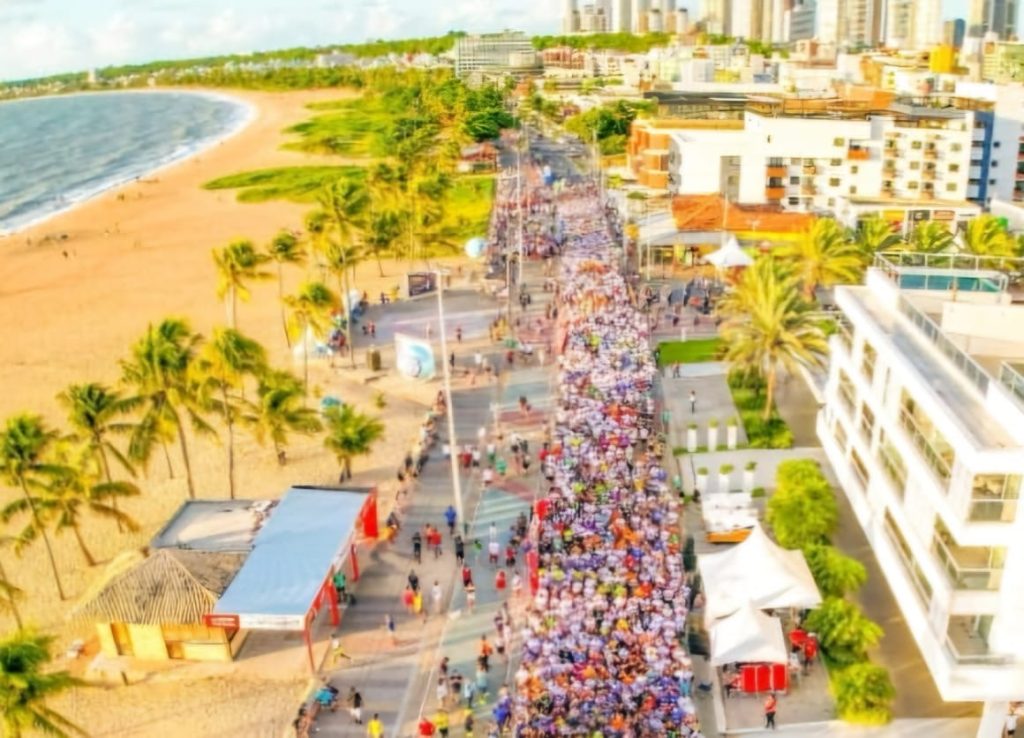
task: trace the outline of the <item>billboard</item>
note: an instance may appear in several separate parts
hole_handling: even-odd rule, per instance
[[[395,333],[396,355],[396,367],[402,376],[413,379],[426,380],[432,379],[436,373],[436,366],[433,348],[429,342],[405,334]]]
[[[411,272],[406,274],[408,296],[413,297],[435,291],[437,288],[437,274],[434,272]]]

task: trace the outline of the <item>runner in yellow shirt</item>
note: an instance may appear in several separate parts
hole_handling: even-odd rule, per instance
[[[372,718],[367,725],[367,735],[371,738],[383,738],[384,729],[378,713],[374,713]]]
[[[439,708],[436,713],[433,721],[441,738],[446,738],[449,734],[449,717],[447,712],[443,709]]]

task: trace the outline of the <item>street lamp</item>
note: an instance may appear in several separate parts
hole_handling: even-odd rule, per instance
[[[442,357],[444,389],[450,452],[449,456],[450,460],[455,508],[458,520],[465,522],[464,516],[460,472],[459,468],[454,418],[454,410],[451,387],[451,369],[448,358],[446,331],[443,296],[445,271],[435,269],[434,273],[437,280],[438,312],[440,345]]]

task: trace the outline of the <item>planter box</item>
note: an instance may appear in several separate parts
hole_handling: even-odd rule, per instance
[[[718,427],[708,427],[708,451],[712,452],[718,449]]]
[[[696,490],[700,492],[702,495],[706,495],[708,492],[707,485],[708,479],[708,475],[696,474]]]
[[[731,481],[731,474],[719,473],[719,479],[718,483],[719,487],[718,491],[721,493],[726,493],[730,491]]]
[[[751,493],[754,488],[755,470],[744,470],[743,475],[743,492],[749,494]]]
[[[687,451],[691,453],[696,453],[698,446],[698,436],[696,428],[687,428],[687,439],[686,443]]]
[[[734,426],[727,426],[727,448],[730,450],[736,450],[738,439],[738,427],[733,425]]]

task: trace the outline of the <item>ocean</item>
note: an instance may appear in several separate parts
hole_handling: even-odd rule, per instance
[[[40,98],[0,103],[0,234],[15,232],[72,207],[111,188],[140,177],[209,146],[244,126],[253,114],[249,106],[238,101],[209,94],[166,92],[119,92]]]

